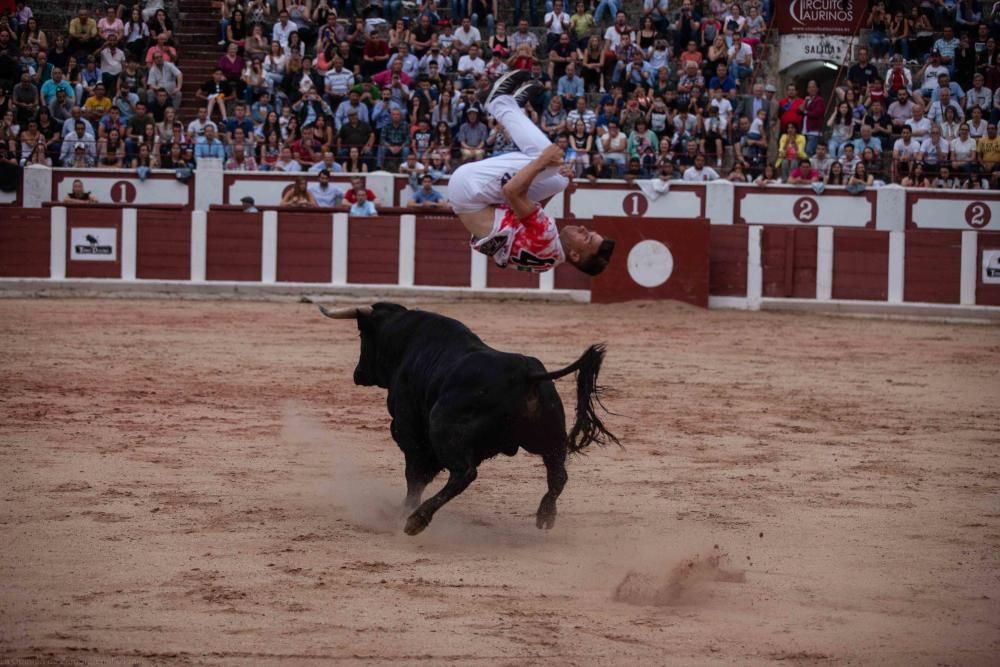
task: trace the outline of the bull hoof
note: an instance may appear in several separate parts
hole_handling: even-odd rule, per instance
[[[539,513],[536,518],[536,527],[539,529],[553,529],[555,522],[555,514],[544,514]]]
[[[415,512],[408,518],[404,528],[404,532],[409,535],[412,536],[416,535],[423,531],[429,524],[429,520],[419,513]]]

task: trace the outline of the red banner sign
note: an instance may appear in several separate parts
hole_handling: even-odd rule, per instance
[[[866,7],[866,0],[786,0],[775,3],[776,23],[779,33],[805,33],[849,35],[855,33],[864,18]]]

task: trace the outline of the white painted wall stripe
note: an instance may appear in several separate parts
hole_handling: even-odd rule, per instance
[[[348,257],[348,213],[334,213],[333,218],[333,225],[331,282],[336,285],[345,285],[347,281]]]
[[[889,303],[902,303],[904,294],[904,284],[905,236],[903,231],[889,231],[888,286],[887,295]]]
[[[762,302],[762,252],[761,248],[762,238],[762,227],[757,225],[749,226],[748,238],[747,283],[747,309],[752,310],[759,310]]]
[[[539,289],[543,291],[551,291],[555,289],[555,270],[549,270],[539,274]]]
[[[133,208],[122,209],[121,263],[121,279],[126,280],[136,280],[137,245],[137,210]]]
[[[470,249],[471,255],[470,286],[474,289],[485,289],[487,285],[487,263],[489,259],[486,255]]]
[[[263,218],[261,260],[261,283],[276,283],[277,255],[278,215],[277,211],[264,211]]]
[[[400,219],[398,273],[398,285],[408,287],[414,286],[415,274],[416,227],[414,215],[401,215]]]
[[[51,208],[50,221],[51,233],[50,244],[50,279],[65,279],[66,273],[67,214],[67,208],[60,206]]]
[[[976,301],[976,290],[978,270],[978,232],[971,230],[962,231],[960,286],[960,305],[974,305]]]
[[[816,300],[825,301],[832,299],[833,263],[833,227],[819,227],[817,231],[817,261],[816,284]]]
[[[207,246],[207,212],[195,210],[192,214],[191,221],[191,256],[190,279],[194,282],[204,282],[206,278]]]

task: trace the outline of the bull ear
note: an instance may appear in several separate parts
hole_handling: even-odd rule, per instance
[[[325,308],[322,304],[317,304],[320,311],[324,316],[333,319],[357,319],[361,317],[369,317],[372,313],[372,308],[368,306],[352,308],[337,309],[333,310]]]

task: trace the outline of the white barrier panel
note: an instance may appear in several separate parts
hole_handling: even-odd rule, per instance
[[[193,205],[192,193],[188,185],[177,180],[173,172],[162,172],[150,175],[145,181],[140,180],[134,171],[129,170],[89,171],[75,171],[55,170],[53,177],[53,201],[61,201],[72,191],[72,184],[75,179],[81,179],[84,189],[94,195],[99,202],[138,205],[167,204],[185,206]]]
[[[786,225],[809,224],[814,226],[865,227],[874,225],[874,196],[870,199],[865,195],[854,196],[844,193],[817,195],[810,189],[786,188],[764,189],[739,188],[735,198],[736,204],[735,219],[736,223],[768,225]]]
[[[706,193],[702,185],[690,190],[679,190],[673,187],[670,191],[653,199],[644,194],[636,188],[628,187],[611,187],[601,184],[591,187],[585,184],[579,184],[569,195],[569,209],[577,218],[584,219],[600,216],[622,217],[696,218],[703,216],[703,199]]]
[[[994,193],[969,191],[961,192],[923,191],[907,193],[908,220],[914,227],[926,229],[943,229],[995,231],[1000,229],[1000,198]]]

